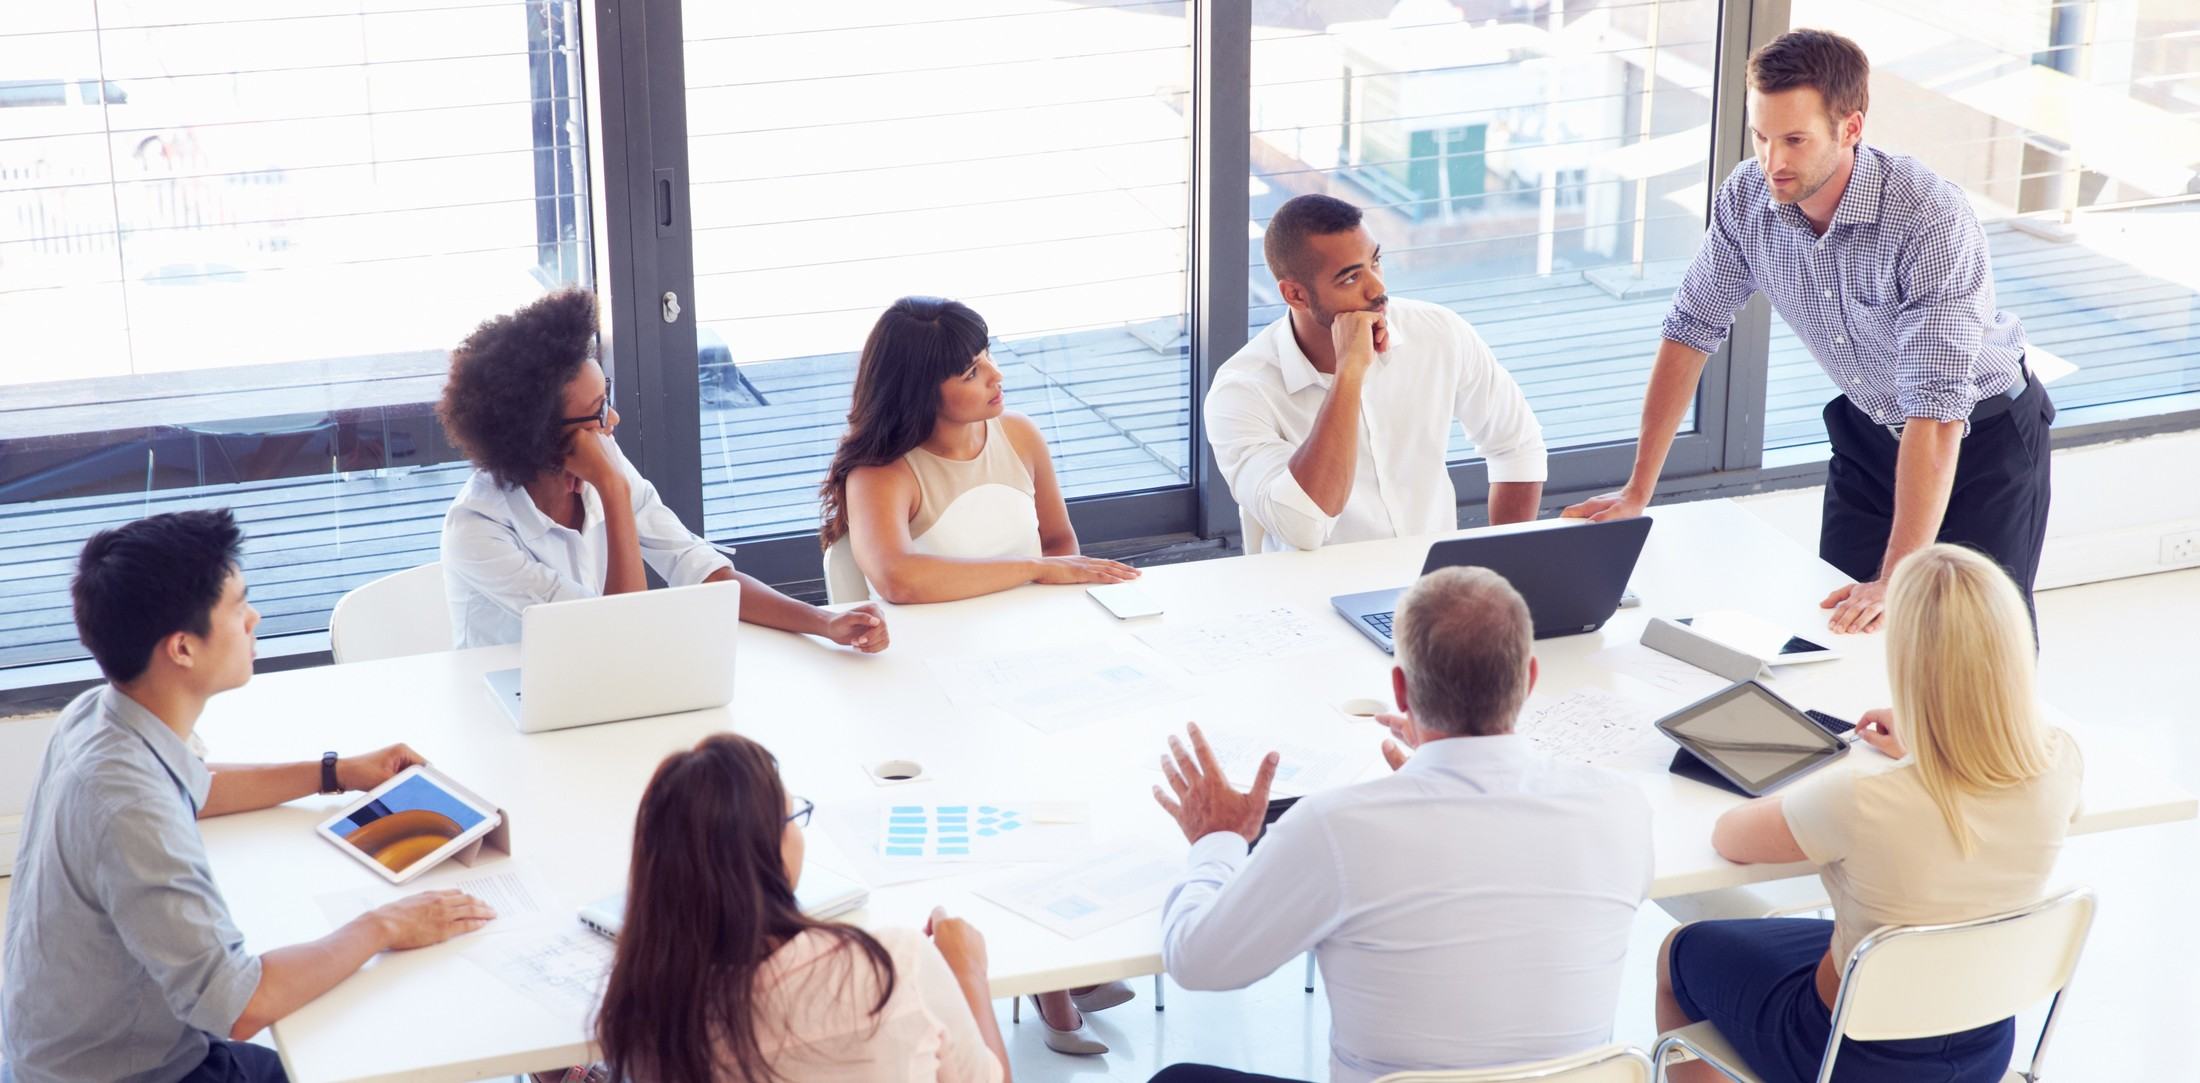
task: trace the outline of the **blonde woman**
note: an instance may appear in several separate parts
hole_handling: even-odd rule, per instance
[[[2079,802],[2082,759],[2069,735],[2043,724],[2034,686],[2034,641],[2025,605],[2013,582],[1989,559],[1953,545],[1933,545],[1900,562],[1889,586],[1887,648],[1893,707],[1866,714],[1860,737],[1896,763],[1878,770],[1867,763],[1820,772],[1777,794],[1729,810],[1716,824],[1713,841],[1719,853],[1739,863],[1810,861],[1818,866],[1836,917],[1833,921],[1774,919],[1699,922],[1668,936],[1658,966],[1657,1015],[1662,1030],[1709,1018],[1766,1083],[1814,1080],[1827,1042],[1841,966],[1860,939],[1877,927],[1969,920],[2022,906],[2040,898]],[[1844,1042],[1836,1064],[1836,1081],[1999,1081],[2010,1063],[2015,1023],[2005,1021],[1959,1034],[1909,1041]],[[1680,1083],[1702,1083],[1723,1078],[1700,1062],[1673,1071]]]

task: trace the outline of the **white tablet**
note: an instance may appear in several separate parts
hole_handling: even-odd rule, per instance
[[[1732,610],[1717,610],[1678,620],[1705,638],[1750,655],[1767,664],[1782,665],[1838,659],[1842,655],[1839,651],[1804,638],[1749,613]]]
[[[318,834],[392,883],[404,883],[494,830],[500,821],[496,808],[424,764],[406,769],[319,825]]]

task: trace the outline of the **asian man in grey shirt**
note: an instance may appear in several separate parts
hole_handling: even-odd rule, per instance
[[[269,807],[313,793],[370,789],[420,759],[402,744],[360,757],[283,765],[208,766],[193,749],[193,729],[209,699],[250,679],[258,614],[247,602],[238,559],[240,532],[228,510],[162,514],[97,534],[85,546],[71,587],[78,633],[110,682],[79,695],[57,721],[24,819],[6,923],[4,984],[0,989],[0,1083],[203,1083],[286,1079],[275,1052],[243,1041],[327,991],[382,951],[427,946],[478,927],[495,916],[486,904],[458,892],[418,893],[365,914],[320,940],[254,955],[247,951],[212,875],[196,819]]]

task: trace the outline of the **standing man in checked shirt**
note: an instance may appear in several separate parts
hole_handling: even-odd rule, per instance
[[[1715,193],[1708,230],[1664,321],[1662,342],[1647,391],[1637,455],[1627,487],[1567,508],[1564,515],[1602,520],[1637,515],[1646,507],[1705,364],[1752,293],[1762,291],[1843,393],[1823,410],[1831,445],[1818,554],[1857,581],[1825,598],[1834,632],[1870,632],[1883,624],[1886,577],[1903,557],[1937,540],[1973,547],[1998,561],[2031,600],[2050,499],[2049,428],[2055,408],[2023,365],[2025,338],[2017,317],[1997,309],[1984,233],[1960,189],[1914,160],[1862,144],[1869,62],[1856,43],[1828,31],[1790,31],[1757,51],[1749,60],[1749,109],[1756,159],[1742,163]]]

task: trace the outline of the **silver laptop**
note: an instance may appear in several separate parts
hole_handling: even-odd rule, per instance
[[[1599,523],[1576,520],[1550,520],[1488,529],[1434,543],[1428,554],[1421,574],[1452,566],[1482,566],[1502,575],[1521,595],[1529,608],[1535,639],[1596,631],[1616,612],[1653,521],[1645,516]],[[1391,628],[1403,587],[1334,597],[1331,604],[1346,621],[1388,654],[1396,650]]]
[[[732,699],[741,585],[728,581],[534,605],[521,613],[521,667],[485,674],[490,689],[520,732],[530,733],[722,706]]]

